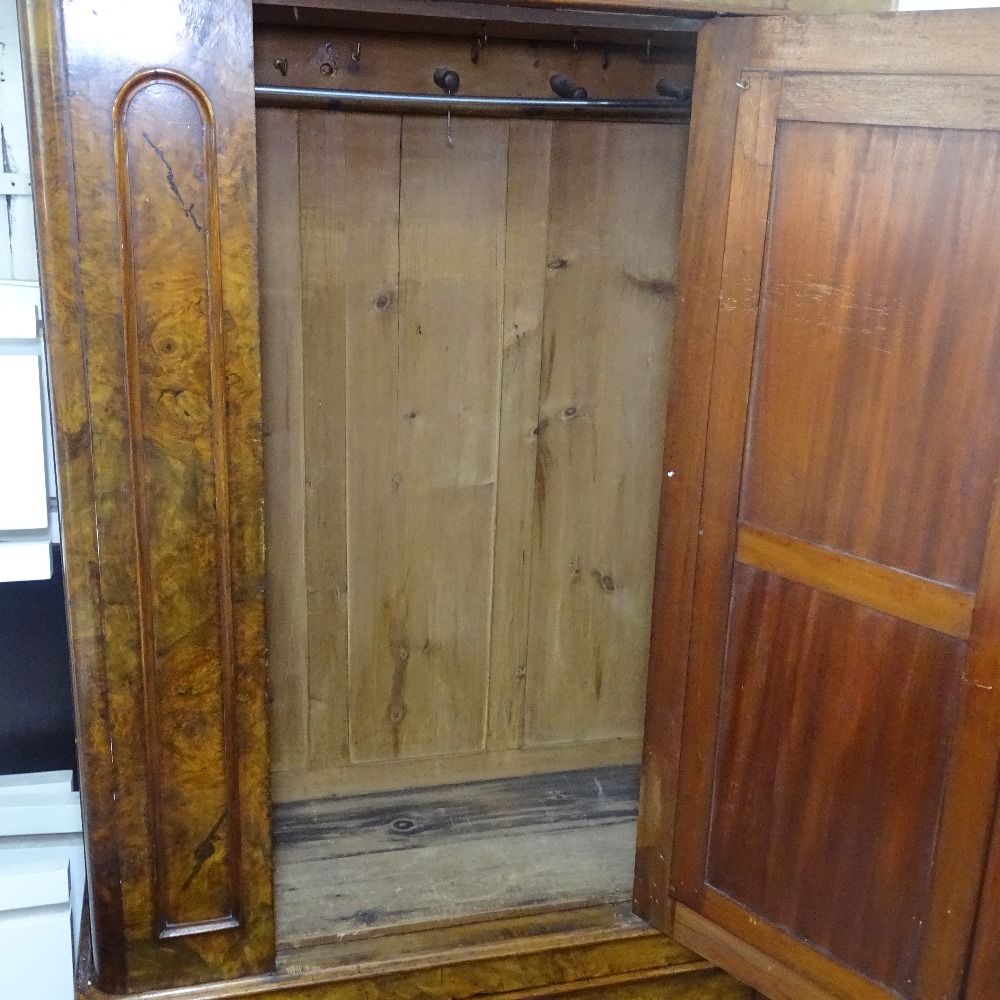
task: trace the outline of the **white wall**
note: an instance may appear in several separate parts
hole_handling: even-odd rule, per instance
[[[1000,6],[1000,0],[896,0],[896,9],[900,11],[957,9],[978,8],[990,8]]]
[[[36,241],[31,194],[29,149],[15,0],[0,0],[0,581],[43,579],[51,575],[50,543],[58,539],[47,376],[42,336]]]

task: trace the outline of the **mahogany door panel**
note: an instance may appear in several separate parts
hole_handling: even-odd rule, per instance
[[[675,423],[691,442],[699,419],[705,457],[692,582],[671,886],[677,935],[771,996],[957,998],[970,948],[997,786],[998,611],[995,594],[1000,452],[1000,248],[994,236],[1000,226],[1000,130],[995,77],[923,77],[910,49],[905,73],[889,73],[895,46],[930,22],[903,16],[876,20],[867,75],[850,18],[843,19],[846,73],[787,71],[765,42],[782,27],[708,29],[716,48],[732,32],[742,73],[711,85],[739,88],[738,109],[731,131],[731,167],[715,314],[700,333],[713,339],[707,412]],[[654,681],[669,674],[653,663],[650,700],[669,696]],[[937,18],[938,41],[947,48],[949,20]],[[993,12],[980,20],[984,31],[1000,29]],[[797,28],[807,39],[813,24],[802,18]],[[822,27],[831,46],[838,32]]]
[[[715,889],[903,994],[918,938],[910,932],[924,910],[952,732],[954,728],[965,643],[960,640],[767,572],[736,564],[721,703],[712,820],[705,881]]]

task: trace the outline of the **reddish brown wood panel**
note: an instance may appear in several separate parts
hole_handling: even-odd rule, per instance
[[[660,520],[656,557],[646,700],[634,901],[636,912],[663,930],[670,930],[673,903],[669,889],[686,671],[691,627],[694,578],[714,347],[713,337],[706,335],[718,314],[718,291],[728,215],[728,199],[722,195],[730,190],[733,138],[741,91],[737,88],[743,48],[750,34],[748,21],[733,20],[724,32],[709,24],[699,35],[697,75],[699,92],[712,94],[710,100],[694,102],[679,259],[678,298],[661,481]]]
[[[72,488],[63,537],[69,573],[68,599],[77,620],[94,621],[104,644],[76,644],[74,661],[100,984],[119,993],[266,971],[273,958],[262,582],[260,379],[258,355],[250,3],[231,3],[224,12],[163,0],[138,8],[112,0],[99,0],[85,10],[64,4],[62,26],[32,7],[27,21],[48,27],[48,49],[33,49],[31,73],[38,96],[35,127],[70,144],[42,143],[39,168],[42,246],[48,248],[46,306],[50,325],[59,448]],[[74,335],[59,327],[74,321],[67,298],[81,311]],[[70,237],[71,256],[54,245]],[[84,384],[74,370],[85,365]]]
[[[979,909],[979,914],[973,951],[971,957],[966,993],[969,1000],[996,1000],[1000,995],[1000,816],[994,824],[990,859]]]
[[[914,974],[918,927],[925,908],[937,824],[955,721],[966,643],[756,569],[736,567],[722,700],[707,882],[742,905],[904,994]]]
[[[1000,215],[1000,133],[782,122],[776,140],[772,210],[742,516],[747,522],[972,591],[978,577],[1000,455],[1000,289],[983,274],[1000,272],[996,222]]]
[[[995,174],[1000,126],[972,80],[949,90],[949,105],[929,104],[919,78],[877,78],[879,124],[858,121],[854,112],[831,73],[787,101],[782,88],[799,86],[784,68],[966,72],[962,51],[975,18],[900,18],[880,20],[811,23],[713,24],[704,34],[715,47],[730,42],[744,79],[703,77],[695,105],[722,101],[717,136],[696,128],[692,163],[711,145],[733,165],[725,227],[715,228],[697,258],[721,260],[721,272],[681,286],[681,299],[704,300],[701,322],[681,335],[713,346],[685,353],[687,382],[710,386],[708,402],[677,419],[690,451],[667,464],[664,497],[680,492],[694,453],[706,455],[677,526],[662,514],[681,576],[693,589],[659,586],[655,616],[672,626],[653,649],[679,649],[687,668],[671,878],[679,940],[711,944],[711,954],[770,996],[800,996],[792,982],[814,982],[816,996],[941,998],[960,995],[996,790],[996,546],[997,411],[989,387],[996,382],[1000,297],[983,275],[996,270],[996,196],[980,192]],[[775,593],[742,610],[732,588],[739,530],[769,544],[742,553],[757,569],[736,566],[737,577],[771,579]],[[647,719],[670,721],[677,674],[654,666]],[[662,788],[671,778],[662,735],[647,738],[647,771]],[[770,623],[754,620],[771,600],[783,605]],[[742,93],[735,123],[726,101],[736,83]],[[661,603],[666,592],[681,598],[674,608]]]

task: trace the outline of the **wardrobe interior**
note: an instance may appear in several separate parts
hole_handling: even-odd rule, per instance
[[[501,915],[535,915],[630,902],[661,467],[689,113],[667,100],[661,113],[528,113],[516,104],[474,116],[400,107],[311,106],[281,99],[257,107],[259,233],[273,816],[277,934],[285,949],[489,921]],[[435,70],[457,73],[457,94],[558,99],[554,74],[596,99],[650,99],[691,88],[697,22],[665,17],[592,17],[581,27],[558,15],[481,23],[378,19],[280,3],[256,6],[257,85],[443,95]]]

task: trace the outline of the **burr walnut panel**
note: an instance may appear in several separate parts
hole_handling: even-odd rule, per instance
[[[118,0],[98,0],[85,9],[61,4],[54,13],[29,8],[35,126],[41,138],[39,227],[45,273],[45,306],[54,335],[53,393],[57,403],[61,490],[65,511],[64,549],[68,573],[69,616],[91,621],[96,640],[75,645],[74,661],[99,985],[122,993],[231,977],[272,968],[274,948],[270,874],[269,796],[263,635],[260,386],[256,309],[252,62],[249,4],[231,4],[223,12],[161,0],[138,7]],[[72,209],[49,212],[67,190]]]
[[[228,454],[216,169],[215,114],[203,91],[182,74],[155,72],[137,75],[121,90],[114,107],[118,216],[122,242],[124,350],[130,468],[134,486],[134,512],[141,658],[152,848],[157,869],[154,923],[159,934],[178,935],[196,925],[236,926],[239,829],[229,818],[239,813],[232,727],[224,706],[232,701],[234,680],[232,594],[228,528]],[[143,193],[161,183],[168,172],[180,211],[168,213]],[[207,760],[220,780],[198,787],[193,779]],[[187,531],[177,536],[177,516],[185,519]]]

